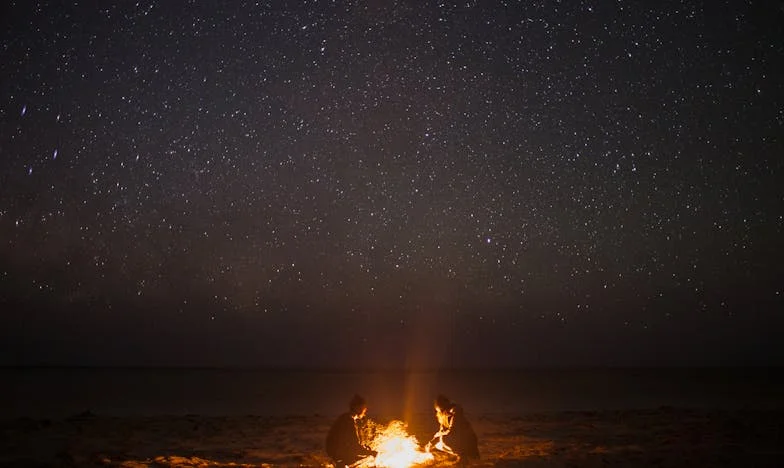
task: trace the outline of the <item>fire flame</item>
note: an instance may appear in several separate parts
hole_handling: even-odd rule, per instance
[[[390,468],[406,468],[430,462],[434,459],[433,454],[421,450],[415,436],[408,434],[405,422],[394,420],[385,427],[377,427],[375,435],[370,443],[370,447],[377,452],[376,458],[369,460],[370,466]]]

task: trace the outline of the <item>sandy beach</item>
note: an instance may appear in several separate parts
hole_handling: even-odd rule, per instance
[[[718,466],[780,466],[784,450],[784,410],[695,410],[663,407],[655,410],[573,411],[533,413],[514,416],[491,414],[469,415],[480,440],[481,459],[471,466],[579,467],[618,466],[695,467]],[[96,415],[88,412],[61,419],[40,419],[20,418],[3,421],[0,427],[0,465],[11,467],[74,466],[149,467],[193,467],[328,466],[330,462],[324,451],[323,440],[333,417],[324,415],[278,417],[248,416],[209,417],[194,415],[181,416],[119,417]],[[433,422],[424,415],[417,415],[407,428],[422,442],[432,434]]]

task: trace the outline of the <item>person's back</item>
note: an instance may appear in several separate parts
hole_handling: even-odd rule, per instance
[[[353,463],[363,453],[364,449],[358,442],[354,420],[350,413],[343,413],[335,421],[327,434],[326,443],[326,453],[340,466]]]
[[[439,423],[439,430],[426,446],[427,451],[434,450],[456,456],[463,461],[479,458],[478,439],[470,423],[465,416],[461,406],[455,404],[443,395],[438,395],[434,404],[436,416]]]
[[[470,460],[471,459],[479,459],[478,440],[472,426],[463,413],[462,408],[456,405],[453,409],[453,414],[451,427],[449,431],[443,438],[445,444],[447,445],[462,459]]]
[[[336,466],[343,466],[352,464],[361,458],[373,453],[361,444],[357,430],[357,421],[361,419],[365,416],[367,409],[364,400],[360,396],[355,396],[350,403],[350,411],[342,414],[335,420],[328,433],[326,439],[326,451],[330,458],[335,462]]]

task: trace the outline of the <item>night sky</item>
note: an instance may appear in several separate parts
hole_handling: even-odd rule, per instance
[[[43,2],[26,0],[5,4],[0,50],[0,365],[371,366],[706,365],[784,365],[784,3],[750,1],[623,1],[577,0],[525,2],[341,1],[240,2],[236,1]]]

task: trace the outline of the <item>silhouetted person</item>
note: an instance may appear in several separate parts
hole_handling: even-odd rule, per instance
[[[479,458],[478,443],[477,437],[470,423],[465,416],[462,407],[453,403],[443,395],[439,395],[435,400],[434,407],[439,425],[439,429],[426,447],[428,451],[433,449],[457,456],[461,462]]]
[[[337,467],[350,465],[366,456],[376,454],[371,450],[362,444],[359,425],[367,412],[367,406],[365,401],[360,395],[354,395],[349,404],[349,412],[341,414],[335,421],[327,434],[326,443],[326,451]]]

